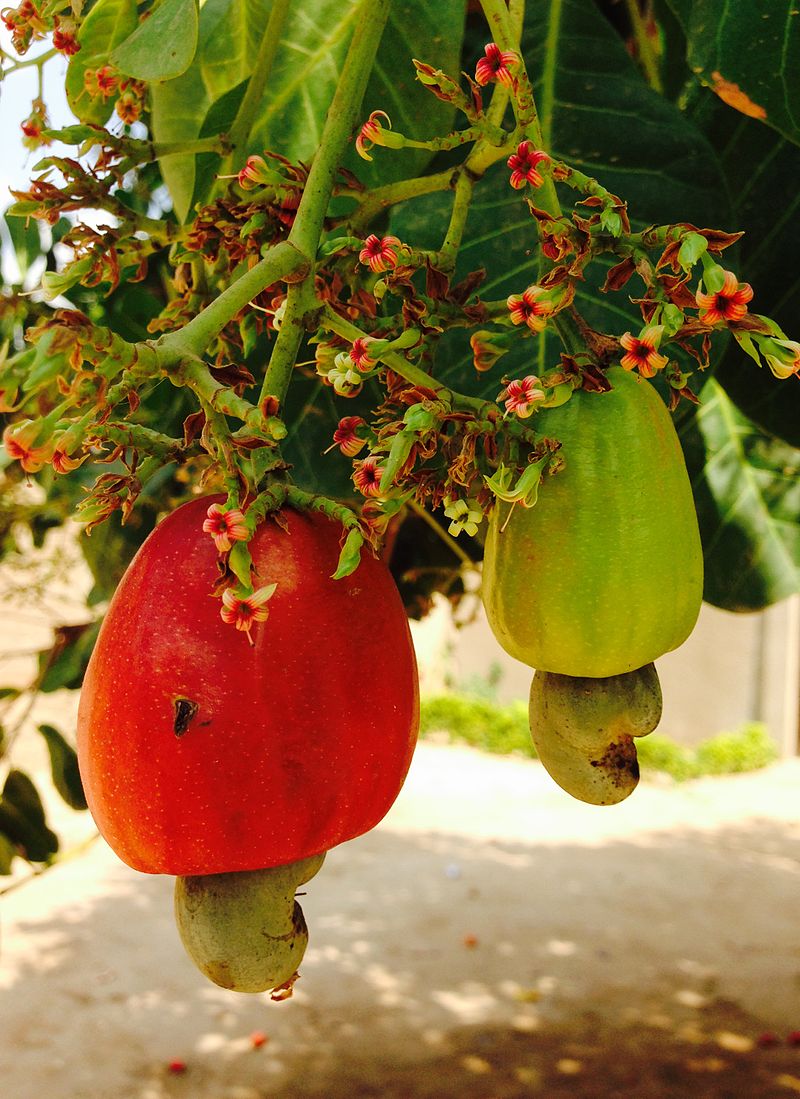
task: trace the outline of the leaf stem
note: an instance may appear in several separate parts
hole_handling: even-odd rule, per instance
[[[449,406],[456,405],[466,410],[483,413],[487,407],[492,407],[492,403],[463,394],[442,385],[439,381],[395,351],[386,350],[373,353],[376,359],[382,362],[392,370],[411,384],[434,392],[437,398]],[[339,335],[351,342],[363,336],[363,331],[353,324],[337,314],[330,306],[326,306],[321,314],[320,323],[322,327]]]
[[[291,5],[291,0],[274,0],[263,35],[253,70],[248,82],[247,88],[229,133],[229,139],[233,148],[222,171],[228,172],[242,165],[246,153],[247,143],[267,86]]]
[[[314,291],[314,261],[316,257],[337,171],[356,123],[369,77],[389,12],[391,0],[361,0],[353,34],[334,96],[328,111],[320,141],[287,243],[300,255],[307,258],[306,271],[298,286],[291,290],[278,339],[273,350],[261,390],[260,404],[269,395],[283,403],[302,337],[306,317],[319,306]]]
[[[637,58],[649,86],[659,93],[663,93],[663,85],[656,52],[639,4],[639,0],[626,0],[626,6],[635,42]]]
[[[373,219],[392,205],[414,198],[441,191],[445,191],[453,187],[457,174],[457,169],[448,169],[434,174],[402,180],[367,191],[360,196],[359,205],[351,216],[345,219],[356,234],[369,224]]]

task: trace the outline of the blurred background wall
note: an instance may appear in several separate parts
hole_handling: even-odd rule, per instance
[[[796,755],[800,747],[800,596],[794,596],[762,612],[736,615],[704,604],[695,632],[679,650],[666,655],[656,662],[664,691],[664,713],[659,729],[688,747],[720,732],[735,730],[752,721],[765,723],[782,756]],[[528,697],[531,669],[506,655],[494,638],[478,604],[470,621],[458,628],[453,621],[448,603],[442,599],[425,622],[411,623],[419,658],[423,694],[445,690],[490,691],[502,702]]]

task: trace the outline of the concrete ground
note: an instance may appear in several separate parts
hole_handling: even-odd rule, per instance
[[[302,901],[312,937],[294,997],[283,1003],[226,992],[206,982],[184,955],[172,922],[172,880],[141,875],[120,864],[101,841],[4,895],[0,909],[0,1095],[5,1099],[284,1099],[291,1097],[493,1099],[521,1096],[597,1099],[783,1099],[800,1093],[800,1048],[790,1036],[800,1029],[800,798],[800,761],[793,759],[756,774],[677,785],[645,781],[624,805],[602,809],[580,805],[556,788],[538,764],[425,742],[395,808],[375,832],[333,851]],[[73,843],[92,831],[89,820],[61,812],[60,826]]]

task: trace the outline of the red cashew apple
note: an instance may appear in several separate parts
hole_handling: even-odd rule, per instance
[[[167,517],[143,544],[113,596],[85,677],[78,718],[78,760],[89,806],[103,836],[123,861],[139,871],[177,875],[176,912],[184,945],[206,974],[221,985],[255,992],[282,984],[295,973],[308,935],[293,890],[317,871],[327,850],[374,827],[392,806],[407,774],[418,730],[419,702],[416,662],[403,605],[387,567],[367,552],[353,575],[334,581],[342,526],[319,513],[285,509],[262,523],[250,544],[258,585],[277,583],[266,621],[254,624],[251,638],[222,621],[212,590],[219,573],[217,550],[201,526],[212,498],[194,499]]]

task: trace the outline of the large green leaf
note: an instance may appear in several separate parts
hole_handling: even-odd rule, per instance
[[[326,113],[336,87],[359,8],[356,0],[295,0],[290,21],[277,52],[269,87],[252,129],[249,152],[271,149],[296,159],[310,159],[317,145]],[[190,141],[209,129],[205,121],[217,103],[250,76],[271,7],[271,0],[208,0],[201,9],[198,50],[193,63],[179,78],[152,87],[153,124],[156,140],[170,142]],[[365,109],[387,108],[396,126],[413,136],[427,137],[447,126],[452,112],[415,83],[411,56],[431,59],[437,66],[457,68],[466,0],[442,0],[434,8],[422,0],[401,0],[393,6],[365,99]],[[164,175],[180,218],[188,216],[195,190],[196,168],[195,157],[184,153],[163,160]],[[426,158],[424,151],[386,159],[362,174],[370,183],[420,169]]]
[[[710,379],[702,389],[700,409],[682,426],[681,437],[693,487],[704,548],[706,575],[704,599],[717,606],[734,612],[760,609],[800,590],[800,451],[765,435],[738,411],[715,379]]]
[[[111,62],[125,74],[144,81],[165,80],[176,78],[188,68],[196,52],[198,36],[198,15],[197,0],[164,0],[147,19],[127,38],[116,47],[111,56]]]
[[[687,42],[687,60],[690,68],[728,104],[744,114],[768,124],[795,142],[800,142],[800,82],[796,77],[800,60],[800,25],[796,0],[668,0],[685,31]]]
[[[800,341],[800,270],[796,258],[800,249],[800,149],[774,131],[739,115],[707,94],[695,109],[696,118],[718,148],[733,211],[732,227],[745,232],[738,248],[736,271],[754,287],[753,311],[774,317],[791,339]],[[734,340],[728,341],[714,374],[745,415],[769,433],[800,447],[800,386],[794,378],[781,383],[765,368],[760,371]]]
[[[212,104],[251,73],[258,46],[257,28],[264,30],[272,0],[207,0],[200,12],[198,45],[193,63],[182,75],[170,81],[154,84],[151,88],[153,136],[157,142],[176,143],[192,141],[200,134],[204,119]],[[182,221],[189,213],[195,185],[195,157],[189,153],[162,158],[161,166],[164,179],[170,191],[176,213]]]
[[[632,222],[640,227],[657,222],[689,220],[697,224],[728,227],[729,217],[723,184],[714,153],[704,135],[671,104],[648,88],[612,27],[592,5],[576,0],[528,5],[522,49],[535,87],[545,139],[555,153],[628,200]],[[535,279],[537,267],[536,228],[519,193],[509,187],[507,169],[501,164],[492,169],[477,188],[459,260],[458,277],[483,266],[489,274],[480,292],[483,299],[500,298],[523,289]],[[554,336],[547,332],[533,341],[520,341],[518,350],[501,359],[493,370],[475,379],[465,335],[446,338],[439,357],[442,379],[483,396],[495,396],[500,376],[517,368],[542,369],[556,364],[559,349]],[[395,212],[391,230],[413,246],[439,248],[452,204],[452,195],[435,195],[410,202]],[[577,305],[591,324],[618,335],[642,319],[625,294],[602,295],[599,291],[609,264],[597,264],[595,274],[578,290]],[[633,295],[642,286],[634,281],[629,285]]]
[[[446,133],[453,123],[454,109],[437,99],[416,80],[412,57],[454,75],[459,71],[465,18],[466,0],[437,0],[436,5],[423,0],[394,0],[363,102],[363,116],[376,109],[384,110],[390,116],[394,128],[419,141]],[[390,182],[422,171],[430,158],[428,151],[410,149],[392,153],[377,151],[371,164],[359,158],[353,147],[344,163],[369,186]]]
[[[69,107],[80,121],[101,125],[108,120],[112,107],[112,100],[99,98],[92,99],[85,90],[84,81],[86,73],[109,64],[111,54],[115,47],[135,31],[137,26],[137,9],[136,0],[98,0],[81,25],[77,38],[82,48],[70,59],[65,84]]]

